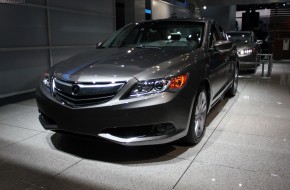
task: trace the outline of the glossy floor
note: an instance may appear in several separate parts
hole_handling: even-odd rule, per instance
[[[186,147],[176,143],[161,146],[141,147],[126,147],[98,142],[92,140],[66,136],[43,130],[37,119],[38,114],[35,100],[30,100],[0,107],[0,190],[23,189],[68,189],[72,190],[89,189],[152,189],[164,190],[179,189],[262,189],[290,189],[290,63],[275,63],[271,78],[261,78],[261,66],[256,74],[243,74],[240,78],[240,82],[237,96],[233,98],[226,98],[217,104],[208,116],[206,136],[201,143],[193,147]]]

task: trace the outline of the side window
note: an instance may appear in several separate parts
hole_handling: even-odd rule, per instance
[[[218,32],[214,24],[213,24],[210,29],[210,41],[209,46],[212,47],[213,47],[213,43],[219,40],[220,40]]]
[[[227,34],[225,32],[221,26],[219,26],[220,36],[221,36],[221,40],[228,40]]]
[[[139,31],[140,33],[139,28],[135,27],[137,28],[132,29],[130,33],[128,34],[124,40],[121,45],[129,45],[137,43],[138,38],[137,40],[136,36],[137,38]]]

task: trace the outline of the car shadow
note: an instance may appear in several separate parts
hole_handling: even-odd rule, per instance
[[[256,72],[249,70],[251,71],[244,70],[243,71],[239,71],[239,75],[241,76],[248,75],[255,75],[256,73]]]
[[[166,155],[176,150],[176,147],[172,143],[163,145],[145,146],[126,146],[120,145],[113,143],[100,141],[100,140],[69,135],[65,134],[55,133],[47,136],[47,140],[51,148],[79,157],[86,159],[95,160],[106,162],[121,163],[128,162],[128,163],[132,162],[136,163],[159,162],[174,159]],[[184,149],[185,152],[188,149]]]
[[[218,101],[214,106],[214,108],[213,106],[208,114],[206,122],[206,127],[209,127],[213,121],[213,120],[217,118],[217,117],[223,110],[225,106],[229,101],[230,97],[224,97],[223,99]]]

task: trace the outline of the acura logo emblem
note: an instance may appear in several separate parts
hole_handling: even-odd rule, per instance
[[[79,91],[80,91],[80,87],[77,85],[73,85],[72,88],[72,95],[78,95]]]

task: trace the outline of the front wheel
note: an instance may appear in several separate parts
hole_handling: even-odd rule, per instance
[[[205,126],[206,119],[207,115],[208,102],[207,97],[207,93],[204,87],[202,87],[198,92],[196,97],[195,100],[191,118],[191,120],[187,135],[184,137],[184,141],[185,143],[190,145],[194,145],[199,143],[203,137],[206,129]]]

